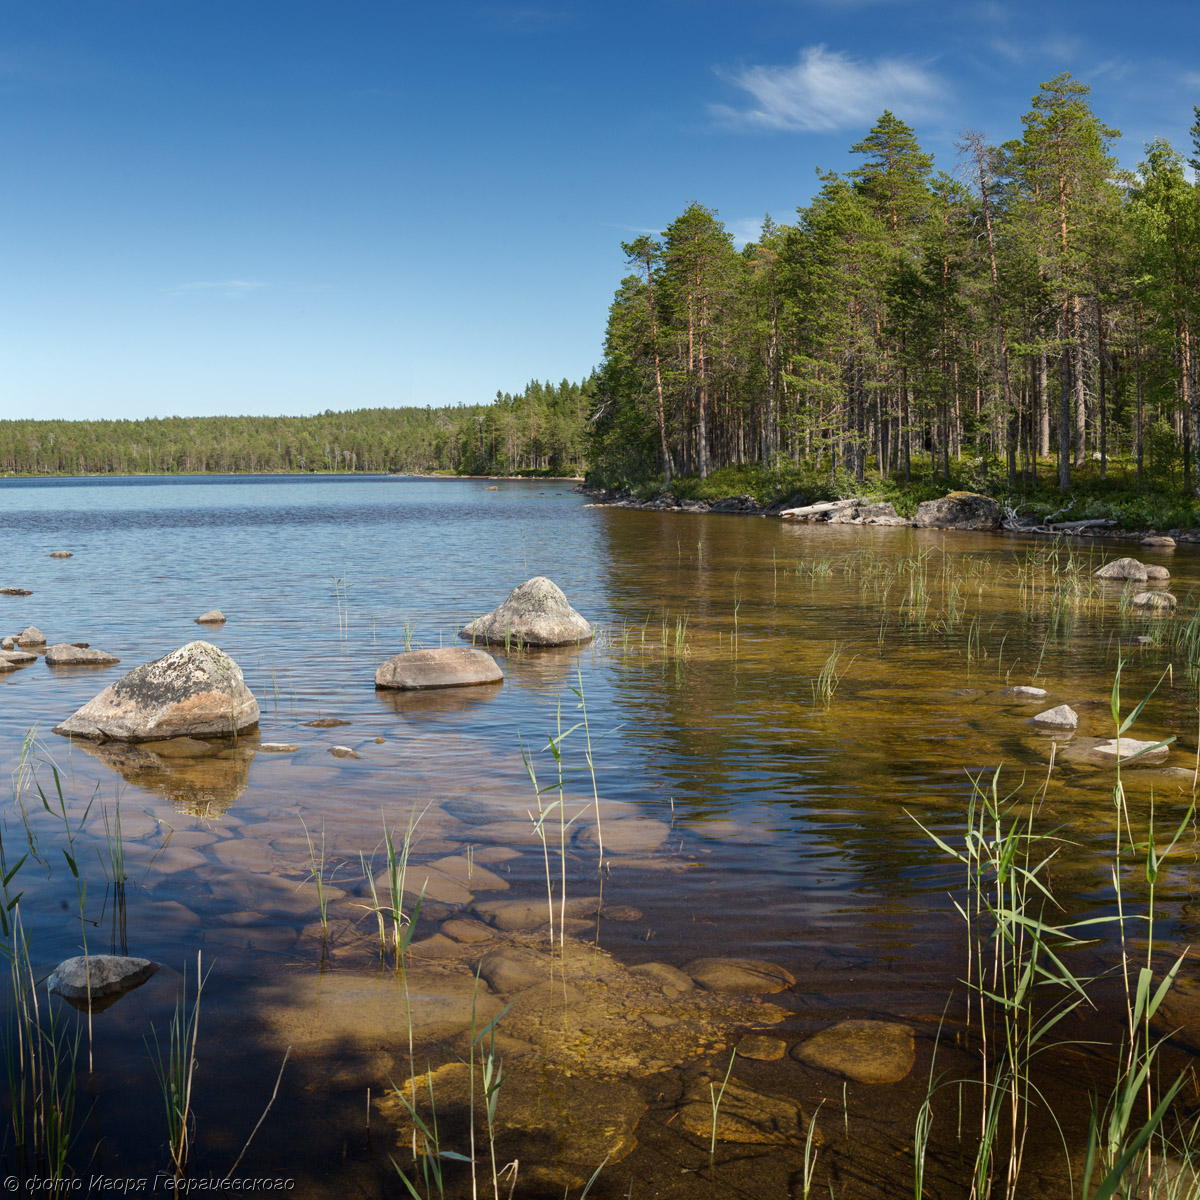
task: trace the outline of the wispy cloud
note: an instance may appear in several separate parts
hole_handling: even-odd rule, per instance
[[[737,218],[726,222],[726,226],[732,237],[735,245],[739,250],[748,243],[758,241],[762,233],[763,217]]]
[[[874,120],[885,107],[914,118],[927,114],[946,92],[940,79],[917,64],[898,59],[856,60],[820,45],[804,48],[793,66],[751,66],[736,72],[721,72],[722,77],[751,96],[749,106],[710,105],[710,113],[722,125],[732,128],[827,132],[859,126]]]
[[[1046,58],[1068,63],[1078,57],[1081,49],[1079,39],[1069,35],[1053,34],[1033,39],[1009,38],[994,38],[990,40],[991,49],[1013,63],[1022,64],[1035,58]]]
[[[258,281],[233,279],[221,281],[194,281],[181,284],[173,290],[172,295],[179,296],[194,294],[218,296],[224,298],[241,299],[253,292],[263,289],[266,285]]]

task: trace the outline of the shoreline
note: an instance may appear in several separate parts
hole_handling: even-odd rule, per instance
[[[1024,525],[1003,520],[993,526],[968,526],[949,524],[931,524],[898,515],[890,504],[880,504],[861,497],[849,497],[836,501],[808,505],[800,495],[765,506],[748,495],[732,496],[714,500],[679,500],[668,492],[654,499],[638,499],[628,490],[608,489],[581,484],[573,490],[592,499],[589,506],[704,515],[735,515],[792,519],[798,523],[885,527],[957,529],[978,532],[1010,533],[1056,537],[1108,538],[1139,543],[1151,538],[1168,538],[1178,543],[1200,543],[1200,528],[1147,529],[1142,530],[1119,526],[1112,519]],[[839,513],[858,508],[892,508],[891,514],[845,518]],[[804,507],[819,510],[802,517],[790,518],[783,514]],[[976,494],[951,492],[947,496]]]

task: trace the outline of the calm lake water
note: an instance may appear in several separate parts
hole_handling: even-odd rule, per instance
[[[544,1018],[515,1007],[497,1026],[509,1065],[512,1124],[497,1153],[522,1159],[516,1196],[574,1195],[610,1151],[591,1196],[800,1196],[805,1146],[794,1128],[754,1142],[710,1139],[687,1125],[688,1098],[725,1074],[731,1043],[756,1026],[790,1046],[847,1017],[902,1022],[915,1031],[916,1065],[898,1084],[853,1083],[792,1058],[735,1060],[735,1085],[822,1112],[817,1195],[911,1195],[911,1129],[930,1077],[939,1022],[959,1020],[967,941],[952,904],[964,876],[920,826],[961,844],[972,776],[1003,766],[1002,791],[1043,786],[1053,742],[1026,722],[1045,707],[1073,703],[1081,728],[1058,748],[1036,824],[1065,838],[1051,874],[1057,900],[1073,915],[1111,913],[1112,772],[1087,753],[1092,739],[1114,735],[1106,701],[1121,654],[1126,712],[1174,665],[1131,735],[1178,738],[1167,766],[1127,771],[1131,822],[1145,824],[1153,789],[1160,830],[1189,805],[1198,708],[1184,657],[1161,644],[1164,623],[1121,612],[1119,588],[1092,585],[1089,571],[1129,544],[1062,547],[1000,535],[796,525],[754,517],[698,516],[592,507],[567,484],[378,478],[217,478],[0,481],[0,586],[30,588],[30,597],[0,597],[4,634],[37,624],[52,642],[86,641],[120,657],[120,667],[50,669],[41,661],[0,676],[0,757],[6,772],[2,843],[8,868],[33,848],[13,885],[37,976],[86,948],[153,958],[163,969],[82,1029],[73,1166],[82,1175],[150,1177],[169,1166],[162,1104],[146,1037],[164,1037],[180,989],[202,971],[191,1174],[225,1176],[268,1102],[285,1050],[292,1049],[274,1104],[236,1173],[293,1179],[297,1195],[406,1195],[391,1158],[417,1177],[388,1086],[465,1055],[462,980],[496,944],[438,931],[503,900],[603,896],[601,915],[568,923],[571,940],[601,950],[590,969],[617,999],[590,1009],[582,982],[561,986],[571,1052],[539,1043]],[[50,728],[127,670],[202,637],[237,660],[262,709],[260,734],[183,753],[99,750],[54,736]],[[399,650],[457,644],[457,630],[532,575],[549,575],[601,632],[591,647],[536,653],[498,650],[503,687],[412,697],[375,691],[375,667]],[[444,1020],[417,1012],[413,1060],[394,972],[381,962],[376,907],[385,907],[385,828],[400,842],[414,820],[409,883],[433,880],[414,935],[417,978]],[[689,1005],[670,989],[635,995],[627,968],[717,956],[760,959],[784,967],[797,982],[728,1011]],[[1180,948],[1197,940],[1192,830],[1160,879],[1161,935]],[[1104,1075],[1095,1055],[1071,1050],[1056,1060],[1047,1088],[1071,1139],[1087,1128],[1086,1093]],[[948,1101],[932,1143],[927,1195],[966,1195],[971,1160]],[[1038,1129],[1029,1144],[1029,1195],[1066,1195],[1053,1133]],[[1182,607],[1200,577],[1194,550],[1136,552],[1169,568]],[[106,834],[119,810],[128,880],[123,897],[111,887]],[[935,1070],[978,1074],[970,1053],[943,1037]],[[1089,972],[1113,965],[1114,945],[1099,941],[1076,953]],[[322,931],[312,859],[322,846],[329,925]],[[1014,700],[1004,689],[1033,682],[1049,690],[1045,702]],[[835,651],[837,687],[825,703],[816,682]],[[550,810],[542,848],[531,766]],[[1109,1036],[1118,1020],[1100,1006],[1088,1031]],[[447,1163],[447,1194],[467,1194],[461,1167]],[[594,838],[596,805],[610,834],[603,862]],[[199,628],[193,617],[217,606],[228,624]],[[295,743],[294,753],[260,753],[258,742]],[[561,729],[562,785],[548,741]],[[518,947],[536,959],[540,933]],[[69,848],[87,888],[66,868]]]

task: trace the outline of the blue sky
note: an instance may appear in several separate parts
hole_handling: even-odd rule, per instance
[[[816,170],[852,167],[847,151],[886,106],[909,121],[941,167],[951,170],[956,132],[976,127],[998,141],[1015,135],[1037,85],[1064,69],[1090,85],[1097,115],[1122,130],[1121,161],[1136,166],[1145,140],[1164,135],[1183,149],[1200,89],[1200,23],[1194,2],[1159,0],[1135,10],[1125,1],[917,3],[912,0],[529,0],[443,0],[439,3],[282,0],[0,0],[0,95],[4,173],[0,196],[0,417],[128,417],[230,413],[299,413],[369,406],[477,403],[534,378],[581,378],[600,360],[606,309],[624,268],[619,241],[662,228],[693,200],[715,208],[738,237],[752,236],[765,212],[785,223],[813,194]]]

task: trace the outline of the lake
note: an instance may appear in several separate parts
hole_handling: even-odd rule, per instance
[[[1064,920],[1114,916],[1114,863],[1131,911],[1146,903],[1145,872],[1128,843],[1167,843],[1191,804],[1198,710],[1185,629],[1200,568],[1195,552],[926,530],[856,528],[596,507],[561,482],[318,476],[0,480],[0,586],[29,588],[29,597],[0,596],[4,634],[38,625],[51,643],[84,641],[120,657],[120,666],[51,668],[41,661],[0,675],[0,752],[9,780],[2,825],[5,872],[28,856],[10,883],[37,980],[82,951],[136,955],[162,964],[151,980],[90,1019],[62,1006],[60,1037],[78,1037],[75,1137],[65,1158],[80,1177],[149,1178],[172,1167],[156,1062],[181,994],[190,1014],[201,974],[188,1167],[193,1178],[278,1179],[303,1196],[407,1196],[398,1165],[422,1196],[440,1194],[400,1087],[430,1130],[429,1089],[438,1097],[440,1149],[469,1155],[471,1064],[504,1060],[493,1126],[498,1169],[518,1159],[515,1196],[580,1195],[601,1197],[794,1196],[850,1196],[913,1195],[913,1131],[933,1078],[978,1080],[983,1052],[967,991],[966,869],[933,840],[961,849],[974,788],[1009,795],[1055,855],[1042,874]],[[50,729],[123,673],[200,637],[233,656],[262,709],[260,732],[228,743],[144,750],[73,744]],[[403,649],[458,645],[457,630],[535,574],[551,577],[598,630],[592,645],[544,651],[494,647],[504,686],[410,695],[375,691],[375,667]],[[1088,1090],[1111,1088],[1114,1054],[1076,1043],[1043,1053],[1018,1194],[1070,1196],[1088,1125]],[[979,1122],[978,1085],[937,1091],[923,1194],[968,1195]],[[1195,834],[1190,820],[1157,878],[1154,964],[1197,939]],[[897,1041],[902,1077],[874,1083],[806,1056],[801,1046],[844,1021],[870,1021],[868,1041]],[[1176,740],[1165,761],[1125,768],[1126,813],[1114,807],[1115,770],[1094,749],[1115,733],[1109,698],[1120,660],[1125,714],[1172,668],[1127,736]],[[1160,619],[1129,607],[1129,593],[1090,578],[1102,561],[1128,553],[1169,568],[1181,615]],[[1125,1021],[1119,972],[1058,1028],[1065,1039],[1118,1042]],[[1099,975],[1121,962],[1112,925],[1063,952],[1078,974]],[[484,1091],[474,1097],[479,1187],[493,1194]],[[1028,718],[1068,702],[1080,717],[1073,736],[1041,732]],[[710,959],[753,960],[728,980],[697,986]],[[468,1167],[443,1159],[445,1195],[471,1195]],[[8,1131],[6,1171],[39,1175]],[[1182,1044],[1163,1050],[1164,1079],[1191,1061]],[[1037,702],[1006,693],[1021,684],[1047,689]],[[212,607],[227,615],[223,626],[193,624]],[[1126,944],[1146,954],[1141,925]]]

